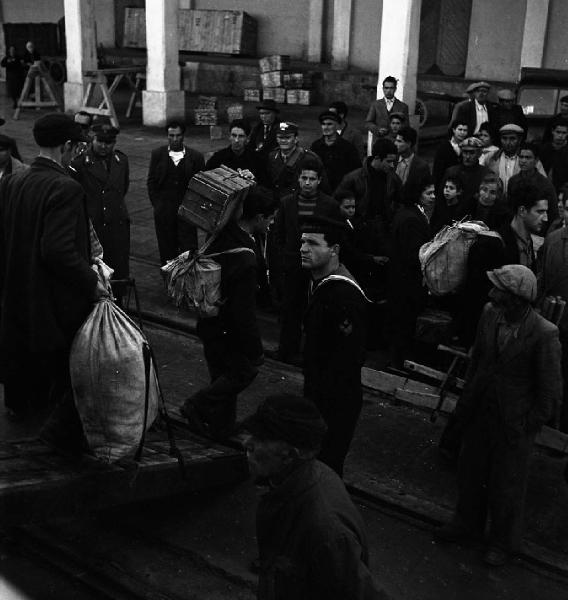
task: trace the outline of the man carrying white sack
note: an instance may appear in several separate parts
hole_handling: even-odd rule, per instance
[[[88,222],[83,188],[69,176],[61,165],[61,156],[82,139],[81,128],[71,118],[59,112],[43,116],[35,122],[33,132],[34,138],[39,147],[39,154],[28,170],[0,180],[0,278],[1,307],[0,318],[0,363],[2,379],[14,418],[24,418],[32,411],[55,406],[40,435],[44,441],[68,453],[80,453],[85,446],[81,425],[73,403],[69,376],[68,355],[75,334],[89,313],[93,302],[108,294],[89,265],[90,247]]]

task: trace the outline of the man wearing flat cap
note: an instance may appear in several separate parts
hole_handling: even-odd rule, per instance
[[[445,206],[445,202],[442,191],[442,187],[445,181],[449,178],[458,178],[463,184],[463,189],[459,204],[454,211],[454,218],[458,219],[468,214],[474,201],[475,196],[483,179],[491,172],[489,168],[479,163],[483,145],[481,141],[475,137],[468,137],[459,143],[460,153],[460,164],[449,167],[445,172],[438,187],[438,192],[432,221],[435,223],[439,222],[441,215],[446,212]]]
[[[12,149],[14,145],[14,139],[8,136],[0,134],[0,179],[5,176],[14,173],[27,169],[29,167],[16,158],[12,156]]]
[[[301,256],[302,268],[310,274],[309,301],[304,316],[304,395],[315,403],[325,420],[328,429],[318,458],[342,476],[344,461],[351,443],[362,406],[361,369],[365,359],[367,319],[367,298],[354,278],[340,261],[340,249],[346,238],[346,223],[321,214],[304,219],[301,229]]]
[[[525,135],[525,131],[518,125],[514,123],[508,123],[499,129],[501,148],[486,157],[485,165],[499,177],[503,184],[505,194],[507,193],[509,180],[520,172],[519,159],[519,149]],[[537,161],[536,168],[542,175],[546,175],[540,161]]]
[[[482,539],[488,517],[490,521],[488,543],[483,561],[492,566],[502,566],[512,554],[519,553],[522,538],[523,508],[525,499],[530,456],[536,435],[557,410],[561,397],[560,347],[558,328],[536,312],[532,306],[537,296],[537,279],[529,268],[516,264],[509,264],[486,273],[491,283],[490,300],[483,312],[473,347],[465,386],[456,408],[455,417],[463,436],[458,472],[458,501],[453,521],[438,531],[438,538],[447,541],[460,541],[466,538]]]
[[[257,538],[259,550],[259,577],[257,597],[261,600],[276,598],[283,600],[318,599],[387,600],[390,596],[374,582],[369,569],[369,549],[363,521],[341,481],[331,469],[315,459],[327,427],[314,404],[305,398],[284,394],[268,397],[253,415],[246,420],[242,427],[251,434],[245,443],[250,470],[257,483],[269,488],[260,498],[256,519]]]
[[[258,153],[261,158],[265,159],[269,152],[270,152],[278,147],[276,136],[280,120],[278,116],[280,111],[276,103],[273,99],[266,99],[257,108],[260,121],[254,125],[250,133],[248,144],[248,148],[252,151]]]
[[[114,270],[113,279],[118,280],[129,278],[130,232],[130,219],[125,200],[129,187],[129,166],[127,156],[115,148],[116,138],[119,132],[116,128],[109,124],[103,123],[92,126],[93,138],[90,147],[82,154],[74,159],[69,166],[70,173],[82,186],[87,196],[87,210],[97,236],[104,250],[104,261]],[[124,292],[124,286],[116,286],[113,291],[119,302]]]
[[[331,191],[334,192],[341,181],[346,174],[360,167],[361,163],[358,152],[354,145],[343,138],[338,134],[337,128],[339,124],[339,117],[336,113],[329,111],[324,111],[319,116],[319,121],[321,125],[322,137],[313,142],[310,149],[319,156],[322,161],[329,183]]]
[[[471,101],[460,105],[453,118],[453,121],[467,122],[469,134],[473,135],[477,133],[483,123],[488,122],[494,126],[496,122],[497,115],[495,106],[488,102],[487,98],[491,85],[483,80],[469,85],[466,91],[473,96]]]
[[[13,416],[21,418],[57,403],[58,407],[42,434],[51,442],[68,450],[81,451],[84,440],[78,416],[73,406],[68,365],[68,356],[73,338],[91,310],[93,302],[106,293],[89,264],[89,234],[85,195],[81,186],[71,178],[61,164],[62,155],[82,138],[80,127],[68,116],[60,112],[42,116],[34,124],[33,135],[40,153],[28,169],[0,179],[0,307],[0,363],[6,403]]]

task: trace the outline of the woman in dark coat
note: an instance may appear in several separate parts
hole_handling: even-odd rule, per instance
[[[0,65],[6,69],[6,83],[8,95],[13,100],[13,108],[16,108],[19,97],[21,93],[25,75],[25,70],[23,60],[16,52],[16,48],[13,46],[8,47],[8,54],[1,60]]]
[[[427,218],[420,204],[422,189],[412,196],[408,194],[403,198],[403,203],[395,215],[391,224],[392,250],[389,266],[388,302],[391,366],[401,369],[411,349],[416,325],[416,321],[426,302],[426,290],[423,285],[419,254],[420,247],[431,239],[430,230]]]
[[[460,155],[459,144],[468,137],[468,123],[461,121],[455,121],[450,125],[449,138],[441,143],[438,147],[434,158],[432,174],[434,178],[436,189],[440,187],[442,180],[447,169],[452,166],[460,164]]]

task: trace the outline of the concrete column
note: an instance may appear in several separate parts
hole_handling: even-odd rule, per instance
[[[97,69],[96,37],[95,30],[96,26],[93,0],[64,0],[64,7],[66,31],[66,60],[67,80],[64,85],[64,102],[66,111],[76,111],[80,109],[85,89],[84,82],[84,71]]]
[[[309,16],[308,41],[307,58],[308,62],[320,63],[322,58],[322,43],[324,8],[324,0],[309,0]]]
[[[541,68],[543,65],[550,0],[526,0],[527,2],[521,52],[521,67],[532,67]]]
[[[383,97],[382,86],[384,78],[391,75],[398,79],[397,97],[409,105],[412,126],[412,120],[416,98],[420,22],[421,0],[383,0],[378,73],[377,98]]]
[[[331,65],[333,69],[341,70],[349,67],[351,23],[352,11],[352,0],[334,0],[334,20],[333,31],[332,54]]]
[[[178,31],[178,3],[170,0],[146,0],[147,75],[146,89],[143,93],[143,124],[149,126],[164,126],[168,120],[175,117],[184,118],[185,112],[185,94],[180,88],[179,52]]]

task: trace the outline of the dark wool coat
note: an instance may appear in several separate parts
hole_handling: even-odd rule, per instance
[[[93,153],[92,149],[89,150],[72,161],[69,168],[72,176],[82,185],[87,197],[87,211],[104,252],[103,258],[104,262],[114,269],[113,279],[121,279],[129,277],[130,232],[130,219],[125,201],[125,197],[129,187],[129,166],[127,157],[122,152],[114,150],[108,161],[97,158]]]
[[[89,245],[88,222],[85,206],[85,195],[80,185],[71,179],[62,167],[49,159],[38,157],[28,169],[0,180],[0,287],[2,302],[0,325],[0,349],[3,358],[12,352],[33,353],[49,353],[68,349],[77,330],[89,313],[97,282],[97,276],[89,265]]]
[[[331,190],[335,190],[345,175],[361,166],[361,161],[357,150],[355,146],[341,137],[338,137],[332,145],[327,145],[322,137],[312,143],[311,150],[319,156],[323,163],[327,176]]]
[[[261,568],[259,576],[258,596],[259,600],[388,600],[389,595],[375,584],[368,567],[368,545],[362,519],[350,498],[341,479],[325,465],[314,459],[301,464],[280,483],[262,496],[257,512],[257,535]]]

